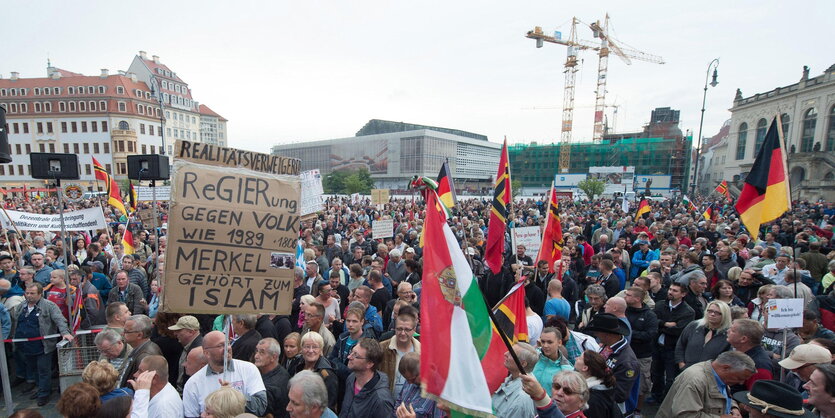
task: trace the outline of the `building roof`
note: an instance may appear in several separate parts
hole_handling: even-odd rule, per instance
[[[389,121],[376,119],[373,119],[368,122],[357,132],[355,136],[362,136],[388,133],[401,132],[426,129],[470,138],[485,141],[489,139],[484,135],[478,134],[460,130],[400,122]]]
[[[185,86],[185,91],[182,90],[178,93],[173,87],[164,88],[160,86],[161,89],[173,95],[179,95],[185,98],[194,100],[191,95],[191,90],[186,82],[182,79],[166,65],[160,62],[156,62],[152,59],[139,55],[135,57],[140,60],[149,70],[153,76],[172,82],[172,81]],[[156,57],[158,61],[160,57]]]
[[[717,134],[712,137],[706,141],[703,145],[704,149],[708,149],[717,145],[722,141],[727,139],[730,131],[731,122],[730,118],[724,122],[724,123]]]
[[[198,110],[198,112],[202,115],[212,116],[218,118],[222,121],[226,121],[228,120],[215,112],[207,106],[202,104],[200,104]]]
[[[83,76],[83,74],[79,73],[77,73],[62,69],[53,67],[51,70],[58,73],[63,77],[72,77]]]

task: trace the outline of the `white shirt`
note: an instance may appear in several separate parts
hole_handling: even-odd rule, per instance
[[[785,273],[788,271],[788,267],[784,267],[782,270],[778,270],[776,262],[765,266],[762,269],[762,274],[766,277],[774,281],[778,285],[785,286],[786,284],[784,277]]]
[[[212,373],[207,364],[187,380],[183,392],[183,411],[185,417],[199,417],[205,409],[205,398],[210,394],[221,387],[219,380],[224,378],[224,373]],[[266,391],[260,372],[254,364],[244,361],[234,359],[230,361],[225,380],[229,382],[232,387],[238,390],[248,398],[259,392]]]
[[[183,403],[177,391],[170,383],[166,383],[165,387],[150,400],[150,390],[146,389],[139,390],[135,392],[133,406],[132,404],[131,418],[154,418],[159,417],[170,418],[183,418]]]
[[[534,314],[526,317],[527,321],[528,331],[529,344],[535,347],[537,343],[543,329],[544,325],[542,320],[539,315]]]

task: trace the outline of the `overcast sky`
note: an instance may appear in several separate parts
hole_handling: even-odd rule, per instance
[[[536,1],[311,1],[178,1],[129,3],[106,1],[65,2],[61,1],[16,2],[3,8],[1,75],[18,70],[22,77],[44,77],[48,55],[56,67],[96,76],[102,68],[125,70],[140,49],[159,56],[191,86],[194,98],[229,119],[230,146],[264,152],[273,144],[353,136],[368,120],[374,118],[455,128],[487,135],[492,142],[558,141],[563,93],[565,47],[547,44],[539,50],[524,34],[535,26],[566,32],[572,15],[589,24],[610,14],[614,38],[626,45],[665,58],[665,66],[635,61],[630,67],[614,56],[610,57],[607,103],[619,105],[617,131],[637,130],[647,122],[652,108],[668,106],[681,110],[681,127],[697,134],[705,74],[709,61],[720,57],[719,86],[708,91],[704,136],[714,135],[728,117],[736,88],[746,96],[796,82],[807,64],[815,77],[835,62],[832,45],[835,2],[735,1],[644,1],[640,2]],[[597,56],[586,50],[577,83],[574,139],[591,140]],[[583,26],[580,38],[593,39],[590,30]]]

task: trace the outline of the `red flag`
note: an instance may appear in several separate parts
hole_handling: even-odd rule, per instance
[[[506,137],[505,139],[501,153],[499,165],[495,183],[494,194],[488,228],[487,242],[484,259],[489,268],[494,274],[498,274],[501,270],[503,262],[503,254],[505,247],[505,233],[507,225],[508,206],[511,202],[512,196],[509,161]]]
[[[525,302],[525,292],[524,281],[520,281],[511,289],[502,301],[497,304],[493,311],[496,319],[495,326],[503,331],[508,338],[513,343],[529,341]]]
[[[548,264],[549,272],[554,273],[554,263],[562,257],[561,252],[563,240],[558,204],[555,187],[552,182],[552,185],[549,196],[548,209],[546,223],[542,241],[535,265],[538,265],[540,260],[545,260]]]
[[[68,291],[75,294],[74,304],[70,308],[70,316],[72,321],[71,326],[72,330],[72,334],[75,334],[81,326],[82,316],[83,297],[83,293],[80,288],[81,287],[77,288],[73,286],[69,286]]]
[[[727,198],[730,198],[727,181],[723,180],[717,186],[715,190],[717,192],[721,194]]]

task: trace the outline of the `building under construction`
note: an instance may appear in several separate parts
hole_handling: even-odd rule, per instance
[[[670,175],[670,189],[687,192],[692,144],[692,136],[683,134],[679,126],[679,111],[667,107],[653,109],[650,121],[642,131],[627,133],[605,134],[601,142],[571,143],[569,174],[587,174],[590,167],[617,166],[635,166],[635,174],[656,175]],[[539,144],[533,142],[529,144],[517,144],[509,147],[509,154],[512,179],[520,181],[526,190],[534,192],[543,191],[548,188],[558,171],[559,153],[559,144]]]

